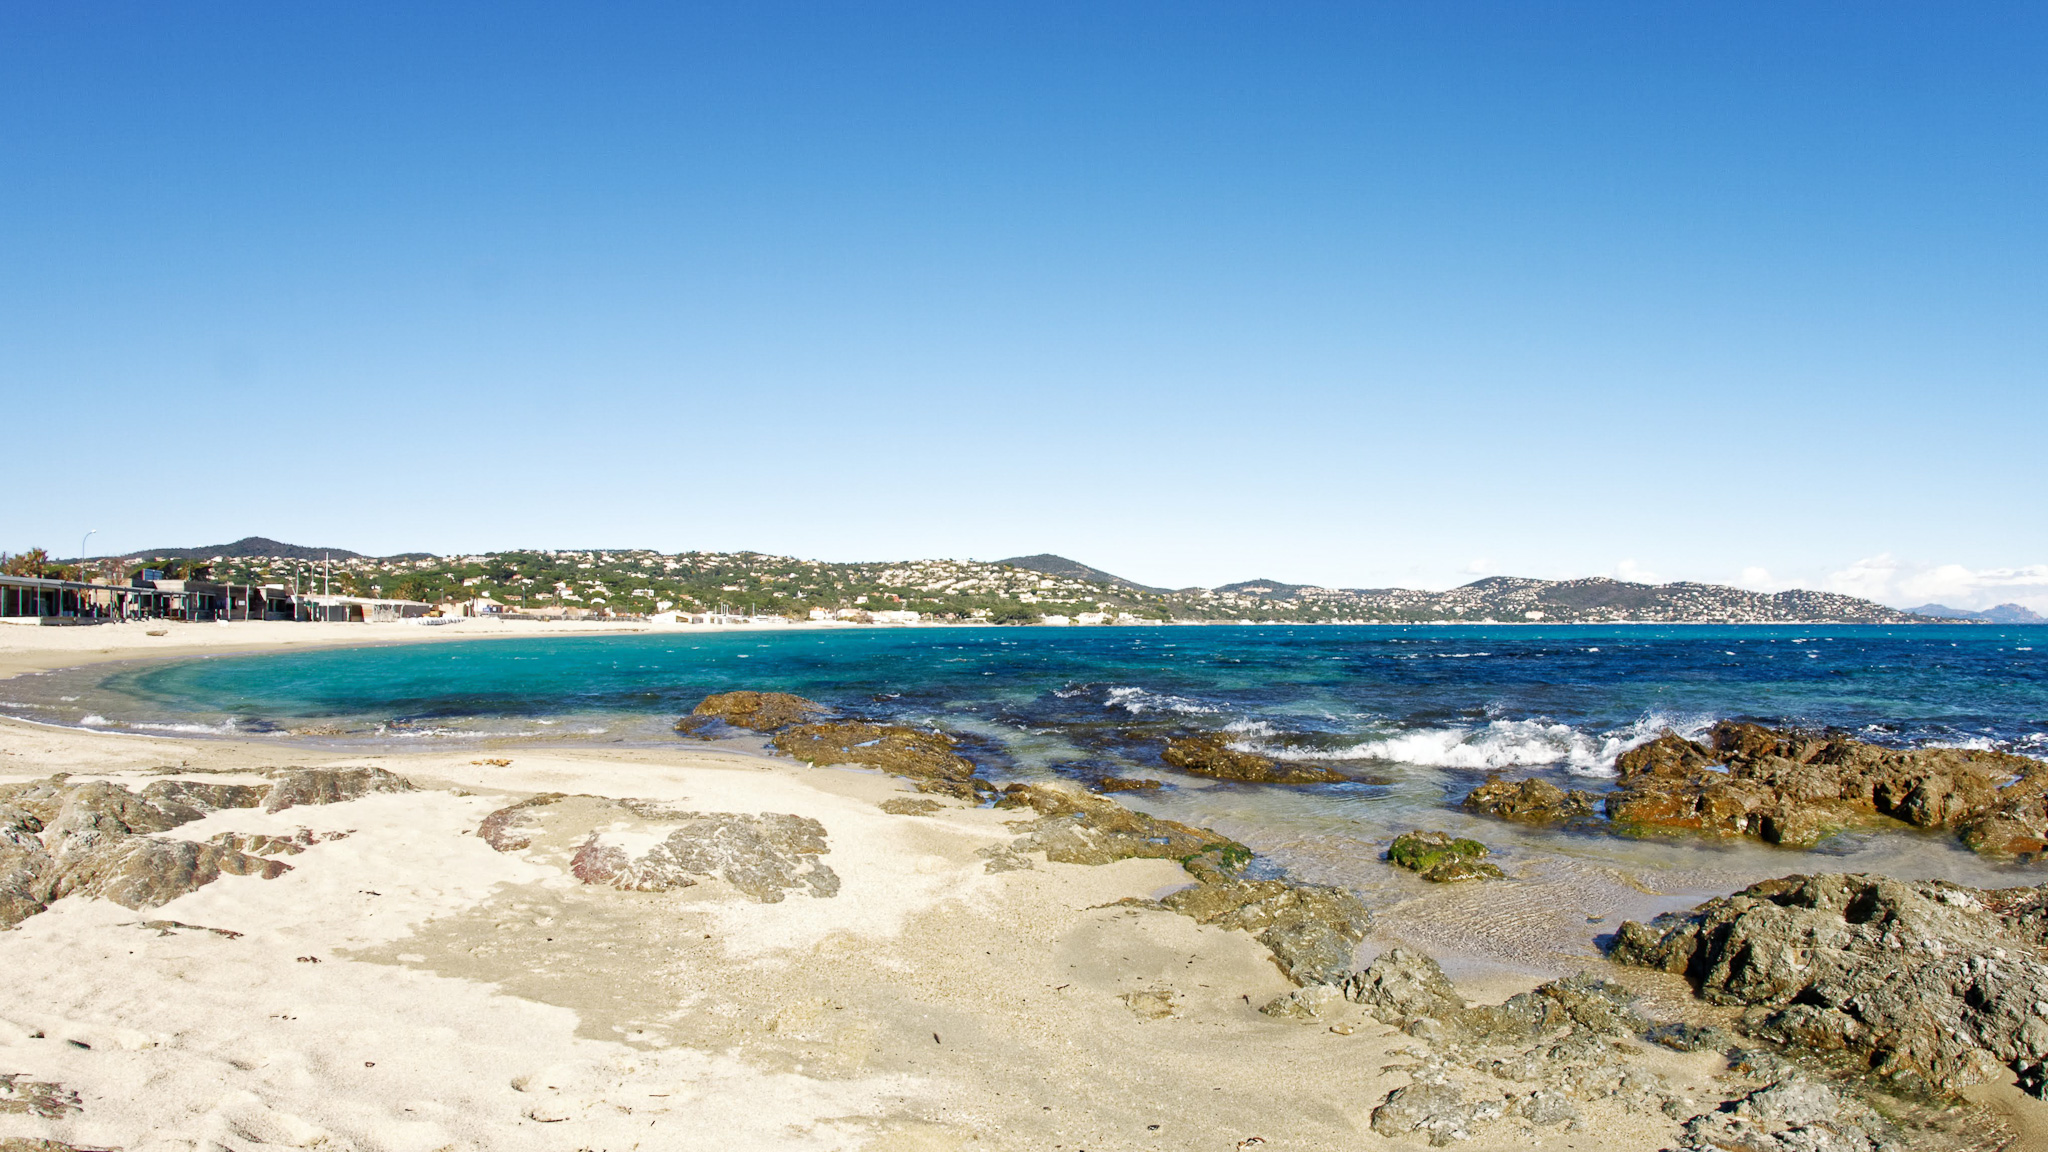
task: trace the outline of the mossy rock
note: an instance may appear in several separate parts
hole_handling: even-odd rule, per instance
[[[1390,863],[1416,873],[1427,881],[1448,882],[1471,879],[1504,879],[1504,873],[1496,866],[1482,861],[1492,853],[1484,844],[1468,838],[1456,838],[1440,831],[1411,831],[1396,838],[1388,850],[1387,857]]]
[[[770,733],[812,719],[830,712],[825,706],[793,694],[773,692],[735,691],[707,696],[690,713],[676,722],[673,728],[680,734],[695,734],[715,721],[735,727]]]

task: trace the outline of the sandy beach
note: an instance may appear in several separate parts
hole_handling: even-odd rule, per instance
[[[405,786],[283,808],[222,807],[164,834],[164,839],[237,845],[289,867],[273,876],[226,874],[156,907],[67,895],[0,934],[1,1149],[611,1149],[662,1148],[1077,1149],[1424,1148],[1427,1132],[1392,1139],[1372,1131],[1373,1110],[1429,1065],[1426,1045],[1342,1000],[1302,1019],[1259,1011],[1294,988],[1258,939],[1147,903],[1191,882],[1172,859],[1072,864],[1008,852],[1023,813],[916,795],[897,777],[702,746],[611,751],[547,747],[368,755],[70,730],[0,719],[0,787],[63,776],[60,785],[274,787],[291,770],[380,770]],[[596,838],[640,854],[680,819],[815,823],[796,879],[713,872],[664,891],[587,881]],[[280,626],[264,637],[199,624],[151,638],[140,628],[6,630],[3,666],[14,672],[92,659],[480,635],[489,627]],[[1500,1117],[1469,1145],[1613,1151],[1673,1147],[1683,1116],[1619,1097],[1587,1100],[1560,1117]],[[1715,1054],[1627,1046],[1634,1071],[1667,1100],[1714,1100],[1730,1092]],[[1662,972],[1602,970],[1666,1009],[1688,1010],[1685,985]],[[2009,1088],[1981,1092],[2026,1138],[2042,1106]],[[1489,1004],[1531,988],[1533,978],[1461,982],[1459,994]],[[1368,937],[1361,964],[1388,943]],[[1728,1019],[1694,1005],[1700,1023]]]

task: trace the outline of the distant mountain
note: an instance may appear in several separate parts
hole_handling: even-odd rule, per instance
[[[994,563],[1042,573],[1061,578],[1150,591],[1164,591],[1160,589],[1153,589],[1064,557],[1053,554],[1038,554],[1004,559]]]
[[[1907,610],[1916,615],[1940,618],[1979,621],[1990,623],[2019,624],[2048,623],[2048,619],[2021,605],[2014,603],[2002,604],[1989,609],[1978,611],[1958,609],[1939,604],[1931,603]]]
[[[214,557],[241,558],[265,557],[298,560],[319,560],[325,557],[338,560],[362,558],[360,554],[349,550],[299,546],[261,537],[244,537],[230,544],[200,547],[146,549],[123,553],[123,557],[158,559],[206,559]]]
[[[1220,586],[1213,590],[1217,592],[1271,599],[1286,599],[1294,597],[1305,591],[1322,591],[1314,586],[1293,584],[1267,579],[1257,579]]]
[[[1442,592],[1408,589],[1335,589],[1263,580],[1187,592],[1203,607],[1253,620],[1286,619],[1378,621],[1495,621],[1565,623],[1650,622],[1714,623],[1826,622],[1833,623],[1911,623],[1925,618],[1858,598],[1806,590],[1764,594],[1731,587],[1687,582],[1653,585],[1597,578],[1557,581],[1510,577],[1490,577]]]

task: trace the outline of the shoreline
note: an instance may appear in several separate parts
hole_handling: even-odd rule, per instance
[[[0,717],[0,787],[68,774],[66,786],[103,780],[136,792],[167,779],[264,788],[282,770],[391,772],[410,788],[274,812],[224,808],[159,836],[246,845],[297,837],[276,878],[230,874],[146,910],[74,894],[0,932],[0,1054],[9,1070],[77,1104],[0,1117],[0,1143],[12,1137],[147,1151],[244,1132],[271,1143],[382,1148],[560,1149],[693,1144],[715,1129],[729,1146],[922,1151],[961,1148],[1210,1149],[1227,1143],[1421,1152],[1428,1133],[1378,1133],[1374,1112],[1418,1072],[1418,1038],[1358,1005],[1312,999],[1278,1013],[1292,986],[1252,930],[1204,923],[1156,903],[1193,879],[1170,858],[1059,864],[1011,839],[1033,814],[911,792],[903,779],[862,768],[826,768],[717,745],[606,749],[505,742],[488,750],[346,751],[33,725]],[[811,859],[833,870],[831,888],[756,896],[714,875],[665,892],[596,885],[572,865],[600,834],[645,844],[643,805],[816,823]],[[1471,1146],[1640,1152],[1677,1145],[1680,1118],[1615,1096],[1582,1099],[1570,1124],[1509,1116],[1489,1123]],[[1585,957],[1578,965],[1626,987],[1645,1011],[1705,1028],[1732,1022],[1674,976]],[[1688,1102],[1727,1092],[1713,1052],[1667,1052],[1629,1048],[1639,1072]],[[1463,998],[1489,1005],[1530,990],[1546,977],[1461,963],[1454,930],[1433,939]],[[1973,1096],[2040,1148],[2048,1106],[1995,1082]],[[1445,885],[1427,904],[1480,932],[1497,893]],[[1416,917],[1377,913],[1356,960],[1412,944]],[[542,817],[516,837],[488,831],[523,802]]]
[[[472,616],[426,626],[414,621],[386,623],[326,623],[283,621],[198,622],[144,621],[63,627],[0,626],[0,681],[25,674],[134,659],[195,657],[224,654],[245,655],[322,648],[368,647],[463,640],[645,634],[701,635],[710,633],[961,628],[987,629],[1007,626],[958,621],[905,624],[857,624],[834,621],[795,621],[779,624],[667,625],[642,622],[564,621],[506,621]],[[1682,627],[1797,628],[1835,627],[1880,628],[1956,625],[1987,626],[1980,621],[1889,623],[1658,621],[1569,622],[1530,621],[1298,622],[1175,621],[1152,625],[1022,625],[1063,632],[1164,627],[1352,628],[1467,627],[1561,628]],[[2006,628],[2048,627],[2044,625],[1988,625]]]

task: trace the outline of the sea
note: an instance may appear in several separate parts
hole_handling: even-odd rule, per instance
[[[1376,909],[1380,936],[1432,949],[1465,968],[1553,973],[1597,957],[1600,939],[1624,918],[1647,918],[1773,875],[1858,870],[1995,887],[2048,882],[2048,865],[1984,862],[1941,834],[1900,829],[1845,832],[1808,853],[1754,843],[1521,828],[1465,813],[1458,802],[1490,774],[1541,775],[1569,788],[1609,789],[1617,755],[1668,730],[1698,737],[1724,717],[1840,732],[1887,746],[1988,748],[2048,759],[2048,627],[1981,625],[1670,626],[1464,625],[808,629],[508,638],[102,664],[0,680],[0,712],[44,723],[109,731],[276,742],[283,763],[299,745],[346,752],[679,746],[672,724],[707,694],[743,688],[800,693],[847,715],[945,729],[995,781],[1114,776],[1160,780],[1160,789],[1117,795],[1132,806],[1229,833],[1260,853],[1257,868],[1354,888]],[[1166,735],[1218,731],[1243,749],[1331,765],[1351,780],[1303,786],[1230,784],[1177,774],[1157,758]],[[1511,881],[1429,886],[1383,862],[1386,841],[1409,828],[1441,829],[1484,840]]]

